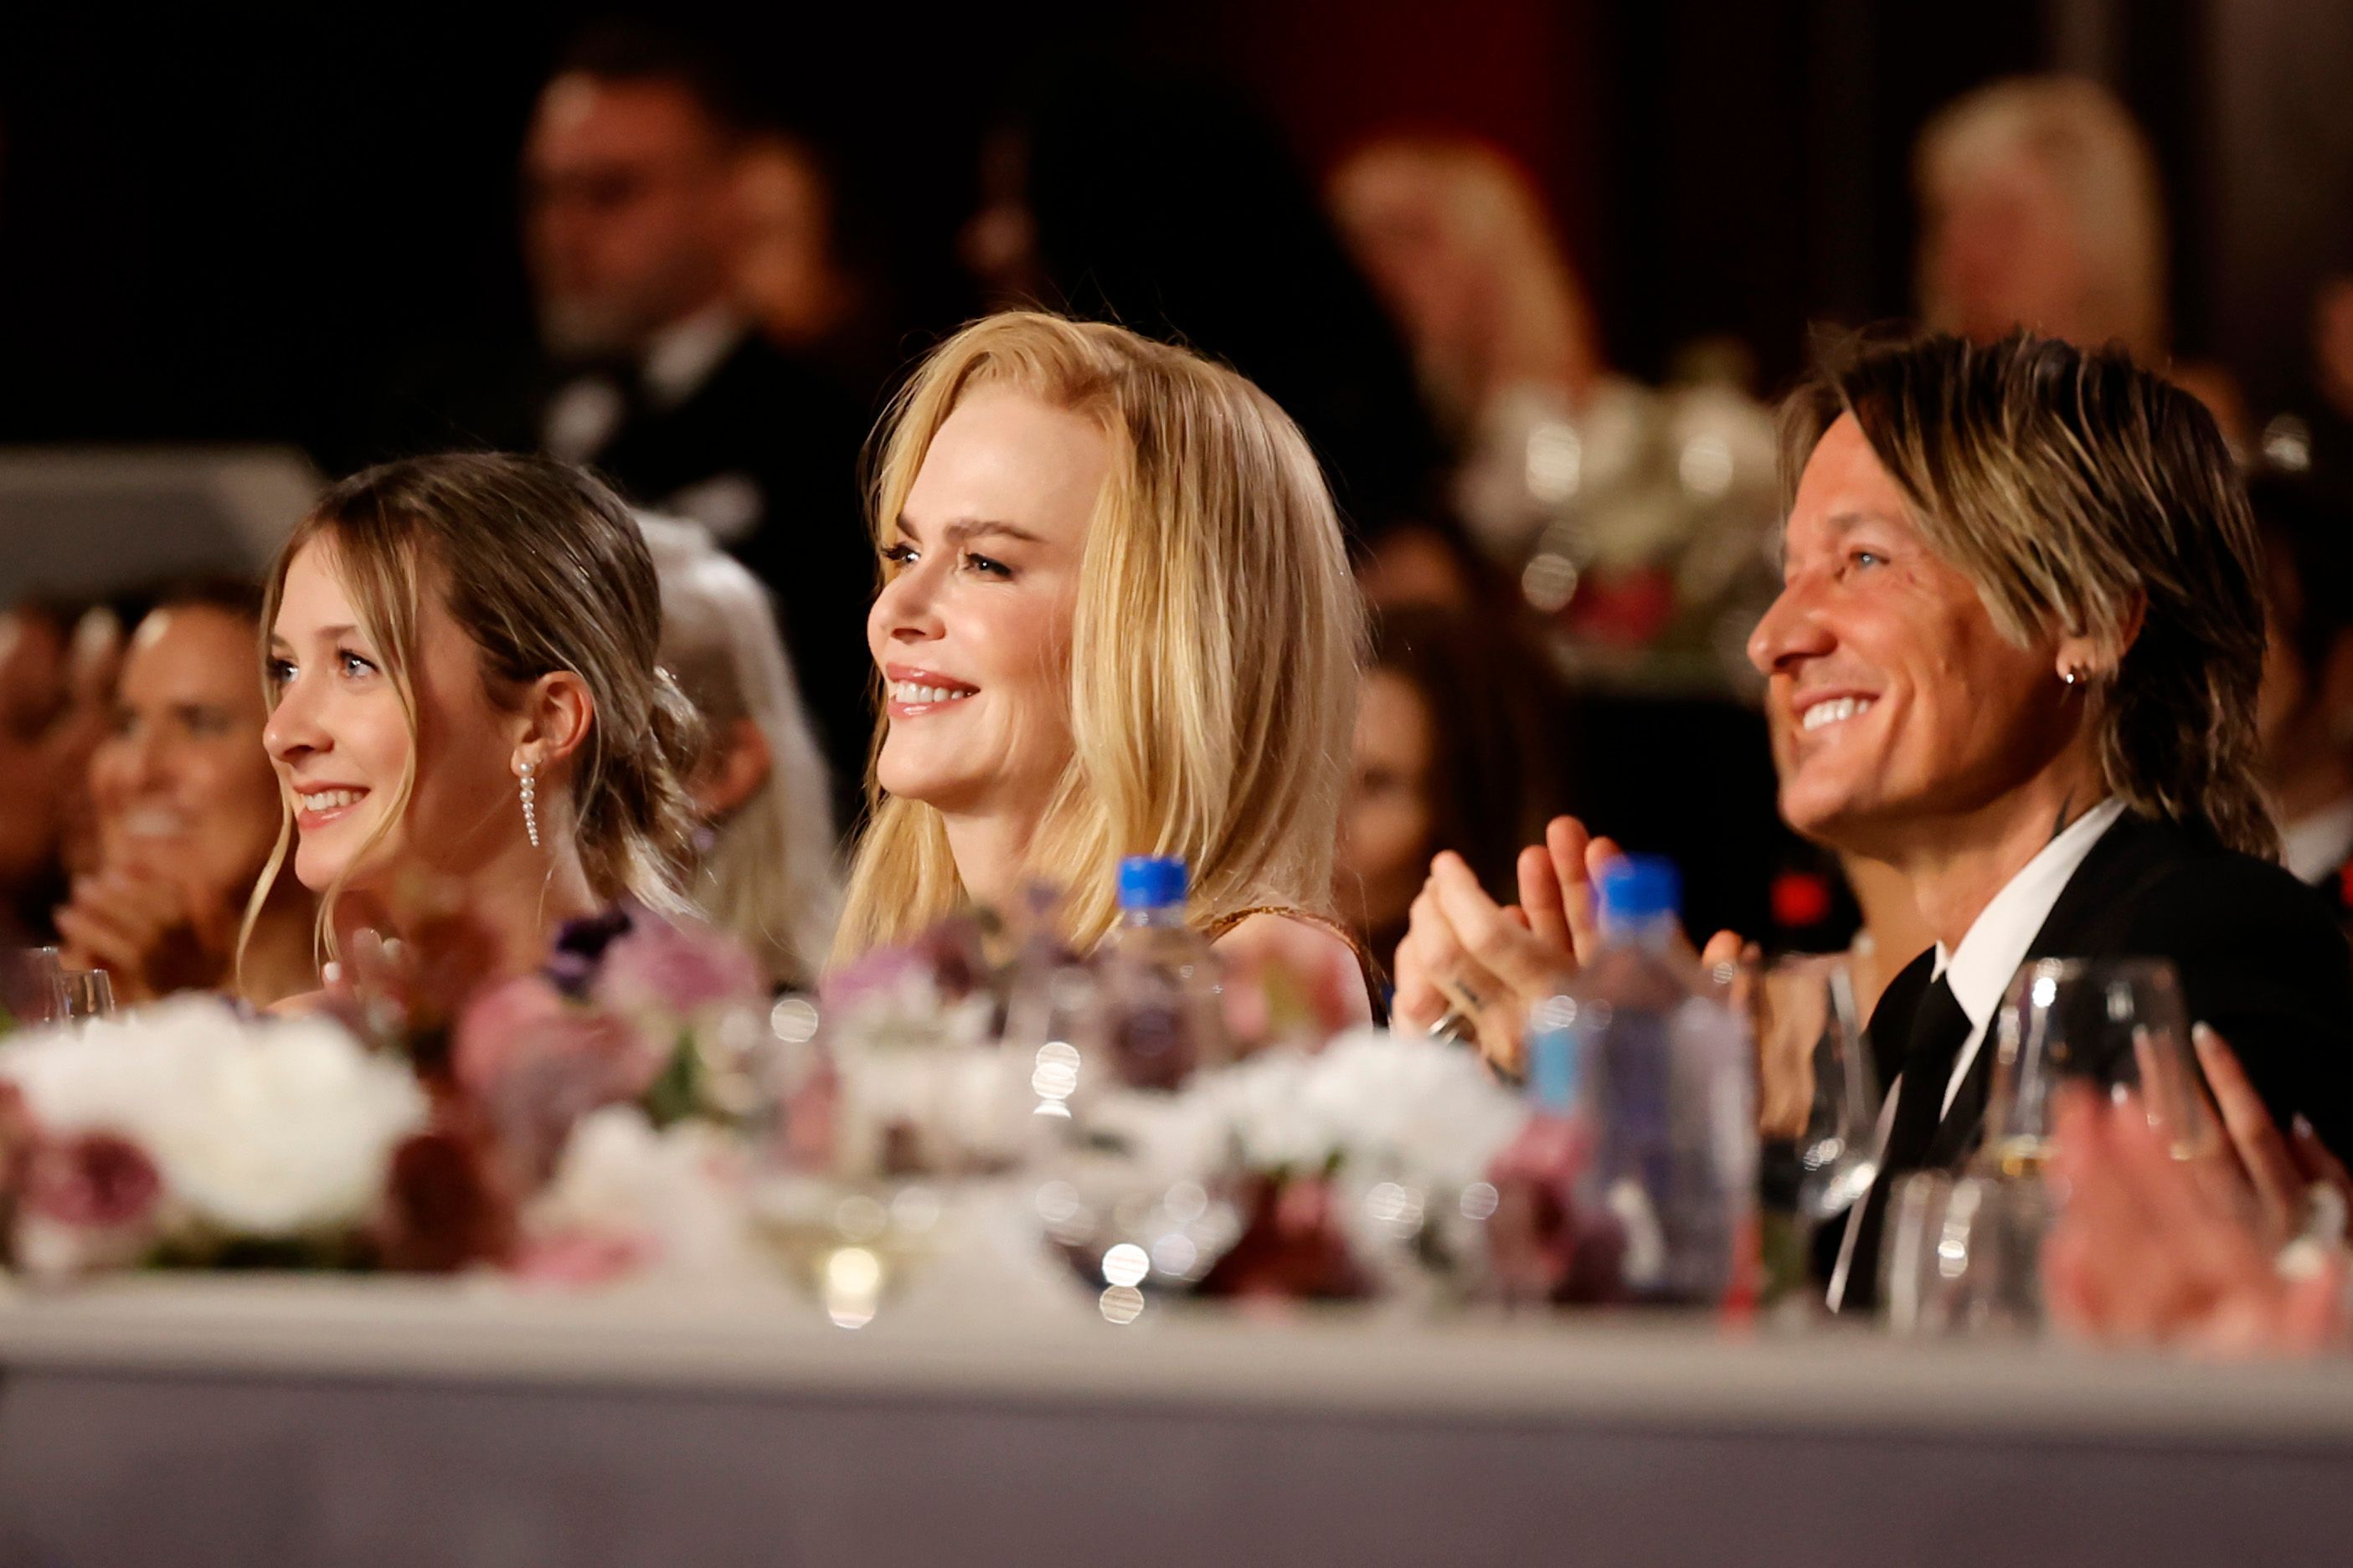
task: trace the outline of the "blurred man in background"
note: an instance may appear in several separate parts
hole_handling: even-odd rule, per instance
[[[860,519],[855,473],[864,419],[858,399],[754,331],[735,293],[744,226],[741,158],[748,130],[737,92],[717,63],[681,41],[634,28],[592,32],[569,52],[539,97],[523,154],[524,249],[538,326],[555,376],[534,410],[531,438],[551,455],[599,468],[641,505],[698,521],[756,571],[778,595],[794,666],[813,709],[845,807],[870,734],[862,619],[873,576],[873,553]]]

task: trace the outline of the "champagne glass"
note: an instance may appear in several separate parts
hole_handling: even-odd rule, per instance
[[[1981,1168],[2010,1176],[2038,1175],[2051,1154],[2054,1092],[2064,1082],[2085,1082],[2111,1094],[2128,1089],[2140,1091],[2151,1126],[2164,1132],[2178,1158],[2191,1159],[2216,1148],[2221,1133],[2192,1052],[2186,1007],[2171,963],[2158,959],[2035,959],[2020,967],[1997,1016],[1998,1049],[1989,1100]]]
[[[37,947],[0,951],[0,1008],[5,1008],[5,1019],[0,1022],[8,1026],[32,1028],[58,1022],[69,1016],[64,969],[57,947]]]

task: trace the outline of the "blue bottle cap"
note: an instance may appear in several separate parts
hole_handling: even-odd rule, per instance
[[[1612,862],[1599,876],[1597,889],[1600,916],[1605,924],[1634,924],[1662,917],[1674,917],[1680,913],[1680,876],[1673,863],[1662,856],[1627,855]]]
[[[1187,891],[1187,866],[1182,857],[1128,857],[1121,862],[1118,879],[1118,900],[1122,910],[1154,910],[1180,906],[1186,901]]]

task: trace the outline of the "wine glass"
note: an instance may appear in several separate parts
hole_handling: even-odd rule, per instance
[[[1867,1193],[1878,1172],[1879,1096],[1862,1028],[1851,967],[1842,955],[1799,955],[1780,959],[1765,975],[1759,1037],[1762,1048],[1780,1051],[1805,1064],[1805,1122],[1796,1140],[1800,1173],[1799,1210],[1814,1226],[1838,1217]]]
[[[1990,1088],[1980,1169],[2011,1176],[2038,1175],[2051,1154],[2054,1092],[2063,1082],[2085,1082],[2111,1094],[2127,1089],[2139,1090],[2151,1125],[2165,1133],[2177,1158],[2193,1158],[2213,1150],[2221,1134],[2194,1058],[2179,982],[2169,962],[2155,959],[2034,959],[2017,971],[1998,1015],[1998,1052]]]
[[[2052,1215],[2048,1189],[2037,1179],[1993,1175],[1955,1176],[1943,1171],[1919,1171],[1897,1178],[1891,1191],[1881,1264],[1881,1298],[1892,1332],[1918,1337],[2008,1331],[2034,1331],[2043,1321],[2039,1255]]]
[[[0,950],[0,1006],[6,1014],[0,1026],[30,1028],[58,1022],[69,1016],[64,968],[55,946]]]

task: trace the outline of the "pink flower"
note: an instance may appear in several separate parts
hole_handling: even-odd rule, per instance
[[[759,966],[746,949],[731,936],[707,927],[677,925],[640,912],[629,931],[606,947],[593,984],[592,998],[600,1005],[637,1018],[651,1015],[682,1020],[713,1007],[758,1005],[767,998]]]
[[[90,1131],[66,1138],[44,1140],[35,1145],[27,1161],[21,1202],[26,1212],[69,1226],[97,1228],[142,1224],[152,1216],[161,1196],[161,1177],[154,1163],[138,1145],[112,1131]]]
[[[545,1177],[572,1125],[593,1110],[637,1100],[649,1090],[669,1060],[668,1043],[649,1040],[627,1018],[606,1009],[568,1002],[547,980],[533,974],[508,982],[482,994],[459,1018],[452,1056],[453,1076],[459,1089],[483,1109],[499,1141],[515,1161],[517,1176],[532,1186]]]
[[[156,1165],[138,1145],[114,1132],[90,1131],[65,1138],[37,1140],[27,1152],[11,1247],[17,1264],[36,1279],[57,1280],[136,1263],[153,1243],[163,1184]]]

